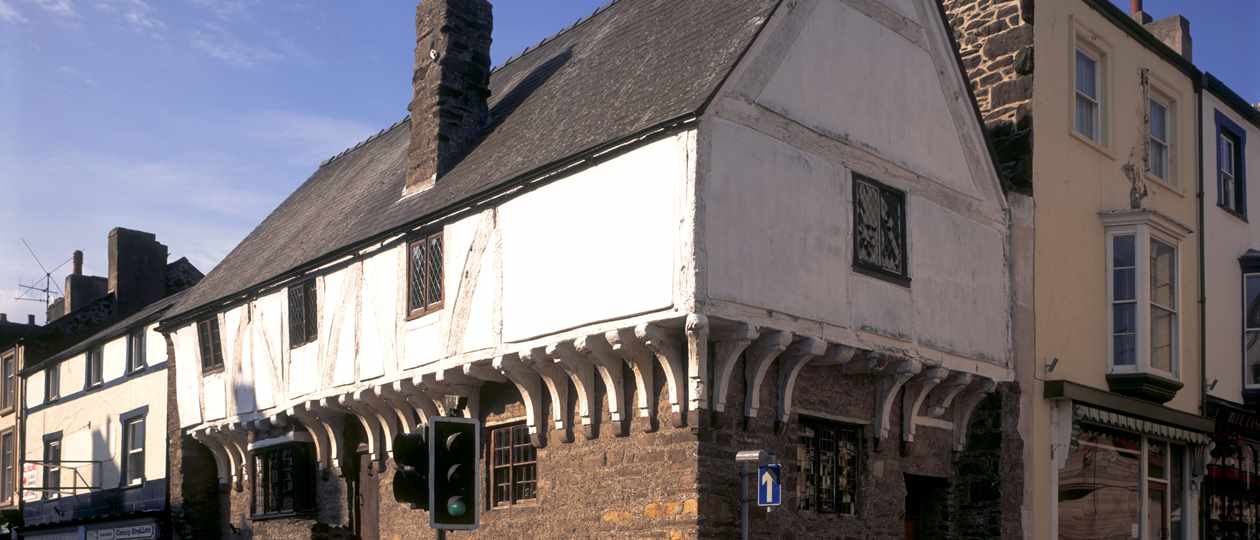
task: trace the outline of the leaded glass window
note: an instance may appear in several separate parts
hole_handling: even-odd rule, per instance
[[[797,498],[798,510],[851,515],[856,515],[859,466],[860,427],[821,420],[803,418],[801,422],[801,435],[797,458],[801,473],[797,484]]]
[[[318,320],[316,282],[313,278],[288,288],[289,326],[289,339],[290,347],[297,347],[315,341],[318,334]]]
[[[908,278],[907,262],[905,193],[865,177],[854,174],[854,186],[855,268],[873,272],[879,275],[901,279]]]
[[[524,500],[535,499],[537,495],[536,449],[530,441],[528,427],[523,424],[508,425],[491,429],[492,475],[492,506],[508,506]]]
[[[255,450],[254,455],[255,474],[254,491],[254,514],[259,515],[300,513],[314,511],[315,467],[314,455],[311,444],[303,443],[289,443]]]
[[[223,357],[219,325],[216,317],[212,317],[197,322],[199,347],[204,372],[221,368],[223,364]]]
[[[410,315],[415,316],[441,309],[443,301],[443,247],[442,232],[438,232],[412,240],[408,245],[408,308]]]

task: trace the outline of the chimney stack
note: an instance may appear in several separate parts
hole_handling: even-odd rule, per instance
[[[0,323],[7,323],[7,314],[5,313],[0,313]]]
[[[407,174],[404,196],[424,191],[455,166],[478,141],[488,116],[492,8],[488,0],[423,0],[416,9],[416,26],[417,36],[413,76],[413,98],[409,105],[410,117],[410,138],[407,160]]]
[[[1189,21],[1180,15],[1174,15],[1150,22],[1150,16],[1146,17],[1147,21],[1143,23],[1145,28],[1161,41],[1188,61],[1192,61],[1192,42]]]
[[[108,238],[108,291],[113,293],[119,316],[124,317],[165,296],[166,270],[168,251],[166,246],[157,241],[155,234],[117,227],[110,231]]]
[[[72,275],[78,276],[82,275],[83,269],[83,252],[80,250],[74,250],[72,258],[73,261],[72,266]]]
[[[33,326],[35,326],[35,315],[33,314],[28,314],[28,325]]]

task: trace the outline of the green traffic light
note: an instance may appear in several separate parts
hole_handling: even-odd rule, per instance
[[[452,497],[448,500],[447,507],[447,513],[454,517],[459,517],[464,515],[466,511],[466,506],[461,497]]]

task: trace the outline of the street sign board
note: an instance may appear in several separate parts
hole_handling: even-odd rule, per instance
[[[777,506],[781,505],[781,465],[776,463],[771,464],[763,464],[758,467],[757,480],[758,505],[763,507],[770,506]]]

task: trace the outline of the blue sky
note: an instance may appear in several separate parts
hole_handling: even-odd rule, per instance
[[[43,309],[38,303],[15,302],[18,281],[26,283],[43,276],[19,240],[29,240],[49,268],[64,262],[75,248],[86,251],[86,272],[103,276],[106,271],[106,233],[117,225],[155,232],[175,257],[186,256],[206,272],[326,158],[404,117],[410,92],[415,0],[353,2],[321,0],[0,0],[0,311],[20,320]],[[1191,20],[1197,60],[1252,101],[1260,100],[1260,67],[1253,58],[1260,50],[1254,28],[1260,25],[1260,3],[1250,0],[1171,1],[1147,0],[1147,10],[1157,17],[1180,11]],[[605,0],[498,0],[492,57],[496,65],[596,9]],[[54,276],[60,282],[68,266]]]

